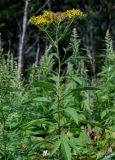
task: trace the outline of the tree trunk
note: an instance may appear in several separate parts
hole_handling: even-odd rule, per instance
[[[35,61],[35,65],[38,66],[39,62],[40,47],[39,38],[39,33],[38,35],[37,48]]]
[[[19,45],[18,58],[18,70],[21,78],[22,75],[23,65],[23,55],[24,43],[26,31],[27,25],[27,20],[28,10],[29,0],[25,0],[24,14],[23,18],[22,31],[21,36],[19,41]]]

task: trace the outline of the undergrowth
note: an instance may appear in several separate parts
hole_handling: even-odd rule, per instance
[[[47,49],[41,58],[39,67],[33,65],[30,70],[30,77],[28,83],[24,84],[20,81],[17,65],[10,53],[4,56],[2,46],[0,43],[0,160],[46,160],[44,159],[52,160],[75,160],[79,159],[84,160],[114,159],[115,155],[114,151],[115,125],[115,100],[114,102],[115,94],[115,51],[112,46],[112,41],[108,31],[105,39],[106,47],[105,54],[106,52],[105,63],[102,67],[102,71],[97,75],[97,83],[92,84],[87,72],[87,67],[84,65],[90,61],[87,56],[82,54],[79,47],[80,41],[76,29],[74,28],[70,41],[68,45],[72,53],[72,55],[67,59],[60,60],[60,49],[57,42],[53,41],[55,45],[55,50],[53,54]],[[66,68],[63,72],[63,64],[66,64]],[[58,66],[56,69],[54,66],[58,61]],[[65,54],[67,54],[67,50],[64,48]]]

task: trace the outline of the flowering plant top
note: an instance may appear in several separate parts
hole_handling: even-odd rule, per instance
[[[79,9],[71,9],[73,10],[68,10],[64,12],[57,12],[55,13],[51,11],[44,11],[42,15],[36,16],[36,17],[34,16],[30,18],[29,23],[33,24],[37,26],[44,25],[50,25],[52,23],[58,24],[66,20],[78,18],[80,18],[84,17],[84,13]]]

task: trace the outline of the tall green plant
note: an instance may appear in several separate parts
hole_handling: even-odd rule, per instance
[[[113,149],[114,145],[113,143],[114,135],[114,109],[115,105],[114,100],[114,81],[115,73],[114,58],[115,60],[113,45],[108,31],[106,37],[106,53],[105,64],[98,76],[99,80],[98,89],[92,86],[88,77],[87,70],[84,62],[88,62],[88,58],[81,53],[80,46],[80,40],[78,36],[76,28],[73,29],[72,35],[68,44],[68,48],[64,48],[63,50],[65,54],[62,59],[61,56],[61,51],[60,44],[69,30],[71,25],[75,19],[83,16],[83,13],[79,10],[73,10],[75,9],[69,11],[53,13],[53,12],[46,11],[40,16],[31,18],[30,22],[38,26],[45,34],[51,44],[46,49],[44,54],[41,58],[39,66],[32,65],[29,71],[30,76],[29,81],[24,85],[20,80],[16,62],[13,59],[12,55],[8,54],[3,56],[2,51],[3,53],[2,45],[0,45],[0,159],[6,160],[8,159],[29,160],[40,160],[44,159],[55,160],[61,160],[84,159],[89,160],[107,158],[114,156],[113,152],[109,157],[106,153]],[[64,56],[68,53],[68,49],[72,54],[70,57]],[[51,47],[53,53],[50,52]]]
[[[87,91],[95,88],[89,87],[86,79],[86,74],[84,71],[84,62],[83,62],[86,57],[79,56],[78,50],[80,41],[79,40],[75,28],[73,32],[73,37],[71,41],[71,45],[73,50],[73,54],[68,60],[64,60],[64,64],[68,64],[67,70],[65,74],[61,74],[61,70],[62,62],[60,58],[60,51],[59,44],[69,30],[70,26],[76,17],[80,18],[79,17],[83,15],[79,10],[72,10],[65,12],[59,12],[55,13],[46,11],[40,16],[31,18],[29,21],[39,27],[46,35],[55,49],[55,53],[46,57],[46,65],[49,58],[47,57],[52,57],[52,63],[56,59],[58,63],[57,71],[53,70],[51,72],[50,77],[45,78],[44,84],[38,79],[36,86],[40,88],[47,88],[48,90],[47,96],[49,95],[49,98],[45,95],[40,101],[40,97],[37,98],[39,102],[44,100],[45,104],[42,105],[43,109],[45,110],[46,103],[50,112],[47,116],[46,121],[48,125],[43,124],[48,127],[50,131],[47,130],[46,139],[44,146],[45,146],[49,153],[51,158],[63,158],[67,160],[74,158],[79,155],[83,151],[83,147],[92,142],[89,139],[81,125],[82,122],[86,122],[87,113],[88,109],[87,110],[86,104],[88,107],[88,99],[86,95]],[[85,142],[82,147],[80,143],[84,135],[85,138]],[[67,24],[65,28],[63,28],[63,24]],[[47,85],[51,86],[50,91]],[[47,104],[48,99],[50,105]],[[78,146],[81,148],[77,149],[77,147]],[[80,138],[74,138],[78,136]],[[52,25],[53,27],[53,33],[52,30]],[[45,58],[46,55],[42,56]],[[52,147],[54,149],[51,151]],[[41,78],[42,80],[42,75]]]
[[[102,130],[99,137],[97,136],[99,138],[97,141],[97,145],[100,151],[97,156],[100,157],[100,158],[105,156],[108,149],[110,149],[112,150],[114,142],[115,134],[114,136],[115,130],[115,126],[114,128],[115,122],[114,124],[115,114],[114,110],[115,108],[115,104],[114,100],[115,94],[115,67],[114,63],[115,59],[115,51],[113,47],[111,38],[109,32],[110,31],[107,31],[105,39],[106,47],[106,51],[105,49],[106,55],[105,60],[105,64],[102,69],[102,70],[98,75],[98,81],[99,89],[100,90],[96,91],[96,97],[94,97],[94,106],[95,104],[94,112],[95,120],[101,123],[99,124],[102,125]],[[99,134],[99,131],[96,132]]]

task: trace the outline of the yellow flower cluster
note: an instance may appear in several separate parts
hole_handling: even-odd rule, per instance
[[[48,24],[48,20],[42,16],[41,15],[36,17],[35,16],[31,17],[29,21],[29,23],[33,24],[37,26],[43,24]]]
[[[45,11],[42,13],[44,14],[36,17],[31,17],[29,21],[29,23],[31,23],[38,26],[41,25],[46,25],[50,24],[54,22],[55,23],[59,23],[67,19],[78,18],[83,17],[84,15],[84,14],[81,10],[77,9],[71,9],[73,10],[68,10],[64,12],[57,12],[55,13],[51,11]]]
[[[67,10],[66,13],[69,18],[78,17],[79,17],[79,18],[84,16],[84,13],[79,9],[74,9],[70,10]]]
[[[44,10],[43,13],[43,15],[42,15],[44,18],[53,20],[54,14],[55,16],[54,12],[50,11],[48,11]]]
[[[58,21],[56,22],[61,22],[65,20],[67,17],[66,13],[64,12],[59,12],[55,13],[55,17],[54,18],[55,22]]]

